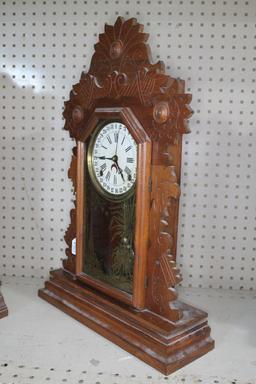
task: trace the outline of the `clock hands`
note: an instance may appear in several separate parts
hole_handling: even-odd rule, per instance
[[[111,157],[101,156],[93,156],[101,160],[109,160],[114,162],[113,166],[114,165],[115,165],[117,169],[119,174],[120,174],[123,181],[125,181],[124,178],[123,171],[120,167],[118,163],[118,158],[117,154],[118,144],[120,129],[121,128],[119,128],[116,139],[116,142],[115,155]],[[113,165],[111,168],[112,169]]]
[[[123,181],[124,181],[123,171],[120,167],[118,163],[118,157],[119,156],[115,155],[114,156],[110,158],[111,157],[101,156],[93,156],[96,158],[103,160],[109,160],[113,161],[117,168],[118,172],[121,176]]]
[[[113,161],[113,157],[111,158],[103,156],[93,156],[96,158],[103,160],[109,160]]]
[[[114,162],[115,163],[117,163],[118,159],[118,157],[119,156],[115,155],[111,157],[101,156],[94,156],[94,158],[97,158],[103,160],[110,160]]]
[[[117,134],[116,144],[115,157],[117,155],[118,141],[119,139],[120,127]]]
[[[118,166],[118,162],[116,162],[116,163],[119,173],[121,176],[123,180],[124,182],[125,180],[124,179],[123,172],[119,165]]]
[[[123,172],[118,163],[118,156],[116,155],[115,154],[112,158],[113,162],[116,164],[118,171],[121,176],[124,182],[124,179]]]
[[[88,160],[93,167],[89,167],[90,175],[93,170],[94,171],[91,176],[95,179],[103,190],[108,192],[112,195],[118,195],[126,194],[132,187],[136,179],[136,155],[137,151],[136,144],[133,139],[128,130],[124,125],[118,122],[114,122],[105,126],[96,137],[95,141],[91,144],[91,149],[88,154]]]
[[[116,143],[116,145],[115,154],[112,159],[116,165],[119,173],[121,175],[123,182],[124,180],[123,172],[118,163],[118,158],[117,154],[118,144],[119,138],[120,128],[120,126],[117,134]]]

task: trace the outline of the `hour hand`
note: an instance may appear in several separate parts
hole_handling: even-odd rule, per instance
[[[103,160],[111,160],[113,159],[108,157],[102,156],[93,156],[96,158]]]

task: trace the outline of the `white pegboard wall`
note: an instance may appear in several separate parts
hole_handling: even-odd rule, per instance
[[[255,191],[256,182],[255,119],[255,61],[256,11],[255,1],[208,1],[124,1],[1,1],[1,64],[1,238],[0,271],[6,275],[46,277],[50,268],[58,267],[65,251],[63,236],[69,221],[69,212],[73,200],[71,182],[66,178],[73,144],[63,129],[62,110],[72,85],[79,81],[81,71],[88,68],[94,45],[106,22],[113,23],[118,15],[138,18],[149,34],[154,61],[161,59],[166,63],[167,73],[185,79],[188,92],[193,94],[192,107],[195,113],[190,122],[191,134],[184,137],[183,158],[182,193],[180,215],[178,261],[181,266],[185,286],[195,286],[240,289],[255,289],[256,228]]]

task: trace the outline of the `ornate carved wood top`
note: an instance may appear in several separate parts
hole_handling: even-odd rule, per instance
[[[165,74],[164,64],[160,61],[155,64],[151,64],[151,54],[147,41],[149,35],[143,32],[143,26],[133,18],[128,20],[118,17],[114,26],[105,25],[105,32],[99,35],[99,41],[95,46],[95,52],[92,58],[90,68],[87,73],[82,73],[80,82],[76,84],[70,94],[70,100],[65,103],[64,117],[66,121],[65,129],[69,130],[71,137],[78,139],[85,128],[85,123],[96,106],[106,105],[110,99],[112,107],[114,102],[119,106],[130,106],[143,105],[148,116],[152,123],[148,128],[148,134],[153,140],[164,139],[174,139],[176,135],[188,132],[186,121],[191,114],[191,110],[188,106],[191,100],[191,95],[184,93],[184,82],[179,79],[175,79]]]

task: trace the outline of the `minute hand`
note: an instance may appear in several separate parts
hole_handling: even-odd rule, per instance
[[[124,178],[122,170],[118,164],[118,163],[116,160],[115,163],[121,176],[124,182]]]

